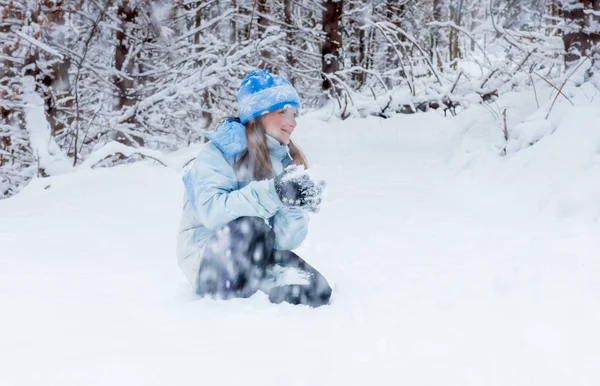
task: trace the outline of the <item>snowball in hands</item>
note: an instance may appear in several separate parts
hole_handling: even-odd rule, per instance
[[[282,174],[275,177],[274,182],[276,191],[283,204],[289,206],[296,206],[312,212],[318,212],[322,201],[321,197],[326,183],[323,180],[316,183],[312,180],[302,165],[291,165],[286,168]]]

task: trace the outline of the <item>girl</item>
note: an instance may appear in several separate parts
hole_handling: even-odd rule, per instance
[[[259,290],[266,292],[273,303],[288,302],[316,307],[328,304],[331,293],[331,287],[320,273],[291,251],[299,246],[307,234],[308,218],[307,211],[315,212],[319,210],[324,182],[315,183],[304,170],[307,165],[303,154],[289,138],[296,126],[296,116],[301,104],[297,92],[288,81],[265,70],[257,70],[244,79],[238,94],[238,118],[224,120],[209,137],[209,141],[183,179],[185,188],[183,212],[177,246],[179,265],[198,294],[226,299],[234,297],[247,297]],[[284,283],[291,273],[296,275],[294,284]]]

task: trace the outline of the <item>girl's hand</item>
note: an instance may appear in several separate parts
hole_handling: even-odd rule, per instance
[[[291,206],[295,206],[313,212],[318,212],[322,201],[322,195],[325,185],[325,181],[314,182],[302,166],[296,165],[289,165],[280,176],[275,177],[274,181],[275,189],[280,199],[284,205]]]

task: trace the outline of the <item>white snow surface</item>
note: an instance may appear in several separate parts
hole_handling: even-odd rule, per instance
[[[503,145],[501,122],[482,106],[474,106],[455,118],[444,118],[439,112],[337,122],[324,111],[303,115],[293,136],[308,156],[311,174],[328,182],[321,212],[311,215],[309,236],[296,252],[323,273],[335,289],[331,305],[317,309],[288,305],[271,305],[264,293],[242,300],[219,301],[197,297],[176,265],[175,247],[183,190],[180,167],[195,151],[181,151],[164,167],[149,161],[107,169],[81,169],[77,172],[33,181],[20,195],[0,202],[0,385],[128,385],[441,385],[445,386],[600,385],[600,149],[599,102],[590,99],[573,107],[560,98],[547,123],[541,123],[551,101],[550,91],[538,90],[542,114],[530,114],[537,108],[533,94],[524,92],[500,98],[495,109],[508,108],[509,127],[524,133],[510,132],[508,155],[500,156]],[[521,138],[538,140],[531,148],[514,142]]]

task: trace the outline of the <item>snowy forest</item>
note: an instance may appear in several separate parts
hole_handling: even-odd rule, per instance
[[[585,386],[600,384],[600,0],[0,0],[0,386],[163,386],[168,385],[291,386]]]
[[[385,117],[437,109],[452,117],[474,104],[490,103],[507,91],[534,86],[541,81],[559,89],[556,79],[582,65],[589,79],[600,70],[600,0],[205,0],[0,0],[0,198],[13,196],[35,175],[42,177],[58,174],[88,161],[95,167],[132,162],[160,152],[170,152],[203,140],[203,136],[222,117],[235,114],[237,89],[243,76],[254,68],[265,68],[289,78],[301,95],[304,109],[327,108],[338,118],[376,116]]]

